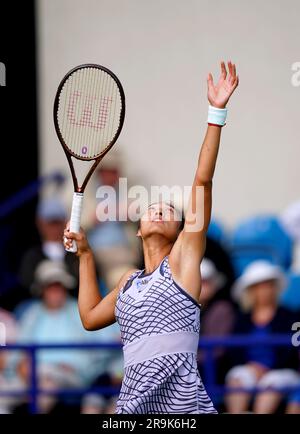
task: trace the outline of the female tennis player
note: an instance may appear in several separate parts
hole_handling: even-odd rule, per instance
[[[212,403],[205,390],[197,368],[196,356],[199,338],[200,324],[200,307],[198,303],[201,289],[200,264],[205,251],[206,235],[211,213],[212,181],[216,163],[222,127],[225,123],[227,111],[226,106],[239,81],[234,63],[228,62],[228,69],[222,61],[219,82],[214,84],[212,74],[207,77],[209,109],[207,130],[200,153],[183,229],[173,205],[163,202],[150,205],[141,220],[138,234],[142,239],[145,270],[129,270],[121,279],[118,286],[102,299],[98,289],[93,255],[83,231],[79,233],[70,233],[67,227],[64,233],[66,247],[72,246],[72,240],[76,240],[80,262],[79,310],[83,326],[88,330],[100,329],[118,321],[120,328],[124,354],[124,377],[117,405],[116,413],[156,413],[178,413],[191,414],[216,412]],[[203,224],[194,223],[198,219]]]

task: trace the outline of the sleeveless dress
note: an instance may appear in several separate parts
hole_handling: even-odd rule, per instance
[[[200,305],[184,290],[175,283],[172,276],[167,257],[165,257],[158,268],[154,272],[147,275],[143,274],[143,269],[132,274],[118,294],[115,311],[116,319],[120,327],[124,356],[124,376],[116,410],[117,414],[186,414],[217,413],[204,387],[197,368],[197,352],[200,328]]]

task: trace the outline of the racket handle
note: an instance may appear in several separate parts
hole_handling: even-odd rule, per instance
[[[80,229],[81,214],[83,201],[83,193],[74,192],[73,197],[72,208],[70,222],[70,232],[79,233]],[[72,245],[70,248],[66,248],[66,251],[74,253],[78,252],[77,251],[77,245],[75,240],[72,241]]]

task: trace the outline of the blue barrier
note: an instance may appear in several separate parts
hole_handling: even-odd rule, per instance
[[[31,377],[30,386],[27,391],[17,391],[9,392],[1,391],[0,396],[17,396],[29,393],[30,397],[30,411],[33,415],[37,413],[37,396],[40,394],[63,396],[81,395],[85,393],[92,392],[113,395],[119,393],[119,388],[115,387],[93,387],[51,390],[43,390],[38,388],[37,381],[37,363],[36,354],[39,350],[64,349],[73,350],[104,349],[122,350],[122,345],[118,343],[94,343],[58,343],[36,344],[10,344],[6,346],[0,346],[0,350],[20,350],[28,352],[31,357]],[[215,361],[213,353],[216,348],[243,347],[263,345],[275,347],[278,346],[287,346],[291,345],[291,336],[283,334],[275,334],[271,336],[258,339],[247,335],[238,335],[223,337],[201,337],[199,343],[199,349],[204,350],[206,354],[203,364],[206,389],[212,398],[217,394],[223,394],[232,389],[227,387],[221,386],[216,383],[216,376]],[[290,392],[299,389],[299,386],[294,387],[282,388],[282,392]],[[262,391],[261,388],[256,387],[252,388],[248,388],[247,391],[252,392]],[[233,389],[237,391],[246,389],[236,388]]]

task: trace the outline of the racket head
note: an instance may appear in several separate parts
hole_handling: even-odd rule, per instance
[[[100,160],[115,143],[122,129],[125,116],[125,96],[123,88],[117,76],[107,68],[96,64],[83,64],[74,68],[67,73],[59,84],[54,103],[53,115],[56,132],[66,154],[80,160]]]

